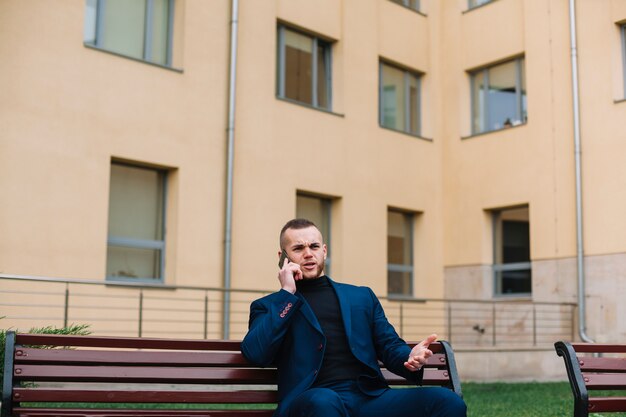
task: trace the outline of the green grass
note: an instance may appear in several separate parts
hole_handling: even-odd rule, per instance
[[[555,382],[545,383],[529,382],[527,383],[466,383],[462,384],[463,395],[468,407],[468,417],[561,417],[573,417],[573,396],[568,382]],[[626,413],[597,413],[590,416],[597,417],[626,417]]]
[[[573,396],[567,382],[558,382],[540,383],[536,382],[520,383],[475,383],[470,382],[462,384],[463,395],[468,407],[468,417],[573,417]],[[197,408],[203,409],[218,408],[273,408],[273,405],[228,405],[224,406],[193,404],[182,405],[178,404],[112,404],[108,407],[115,408]],[[594,417],[626,417],[626,413],[597,413],[590,416]],[[72,404],[38,404],[38,406],[71,406]],[[104,405],[86,404],[73,404],[78,406],[94,407],[101,407]]]

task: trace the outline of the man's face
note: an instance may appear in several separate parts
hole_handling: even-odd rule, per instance
[[[283,239],[283,244],[290,261],[300,265],[304,279],[321,277],[324,273],[324,263],[327,253],[327,249],[323,241],[320,231],[314,226],[302,229],[288,229],[284,232]]]

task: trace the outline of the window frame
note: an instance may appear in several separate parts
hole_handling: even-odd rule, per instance
[[[417,137],[422,137],[422,104],[421,100],[422,92],[422,78],[424,74],[420,72],[402,67],[381,59],[379,62],[379,89],[378,87],[379,99],[378,107],[379,115],[379,126],[383,128],[411,135]],[[384,93],[383,82],[383,67],[386,66],[403,72],[404,104],[403,108],[404,116],[404,130],[384,125],[383,97]],[[411,119],[410,114],[411,105],[410,94],[410,77],[414,77],[417,83],[417,93],[415,107],[417,127],[415,132],[410,131],[410,123]]]
[[[110,166],[117,165],[138,169],[150,170],[157,173],[162,184],[162,199],[160,209],[162,213],[160,226],[162,231],[162,240],[142,239],[125,237],[111,236],[107,231],[107,251],[110,246],[138,249],[149,249],[159,251],[159,276],[151,278],[138,278],[109,276],[107,273],[104,280],[114,282],[152,283],[163,284],[165,280],[166,232],[167,206],[168,196],[168,183],[169,173],[167,169],[162,169],[124,162],[116,161],[112,161]],[[108,270],[108,255],[106,259]],[[111,221],[109,216],[108,222]]]
[[[331,274],[332,261],[331,263],[332,255],[331,249],[332,237],[332,216],[333,202],[334,198],[326,196],[320,196],[320,195],[303,192],[296,192],[296,212],[298,209],[297,201],[299,197],[315,199],[320,201],[328,219],[328,232],[325,234],[320,230],[323,236],[324,242],[327,247],[327,255],[324,264],[324,269],[326,276]],[[319,228],[320,225],[316,223]]]
[[[421,13],[421,1],[419,0],[390,0],[391,2],[399,5],[414,11]],[[411,6],[411,1],[415,2],[415,6]]]
[[[488,93],[489,81],[489,71],[496,67],[513,62],[515,63],[516,113],[517,120],[520,121],[519,125],[527,124],[528,115],[527,117],[528,109],[524,109],[524,94],[522,94],[522,87],[525,83],[521,77],[526,75],[524,70],[525,64],[525,56],[518,56],[518,57],[469,71],[470,81],[471,135],[478,135],[506,129],[504,126],[499,128],[494,129],[486,128],[489,124],[489,94],[485,94],[481,110],[482,115],[480,119],[480,122],[484,128],[478,131],[475,126],[475,121],[477,114],[477,110],[474,104],[476,100],[476,94],[475,83],[479,74],[483,75],[483,85],[487,87]]]
[[[488,0],[483,3],[479,4],[471,4],[477,0],[468,0],[468,10],[471,10],[485,6],[496,1],[497,0]]]
[[[151,17],[154,12],[154,4],[153,0],[145,0],[146,8],[144,19],[145,25],[143,36],[143,49],[141,57],[130,55],[107,48],[103,44],[104,18],[104,10],[107,0],[92,0],[96,2],[95,12],[95,37],[94,42],[84,41],[85,45],[120,56],[172,69],[173,55],[174,20],[175,6],[175,0],[167,0],[168,15],[167,30],[166,54],[165,63],[162,63],[152,60],[152,47],[154,27]]]
[[[622,58],[622,68],[623,90],[623,99],[626,100],[626,22],[622,22],[620,25],[621,40]]]
[[[388,296],[397,298],[402,297],[413,297],[415,287],[414,283],[415,279],[415,262],[414,249],[416,216],[415,213],[408,211],[389,207],[387,211],[387,241],[389,237],[389,222],[388,218],[390,213],[397,213],[402,215],[404,220],[408,225],[409,236],[408,241],[409,246],[408,251],[410,255],[410,259],[408,264],[396,264],[390,263],[387,254],[387,290]],[[389,291],[389,272],[394,272],[409,273],[409,289],[407,293],[398,293]]]
[[[497,263],[498,255],[498,251],[503,249],[502,232],[498,237],[498,232],[500,229],[502,213],[506,211],[521,209],[526,208],[529,212],[529,206],[517,206],[490,210],[492,223],[492,252],[492,267],[493,291],[494,297],[499,298],[532,297],[532,261],[529,256],[528,262],[521,262]],[[522,292],[508,293],[502,292],[502,285],[501,278],[497,278],[500,272],[522,271],[525,270],[530,270],[530,292]],[[530,250],[530,218],[528,219],[529,233],[529,252]]]
[[[278,98],[291,102],[300,104],[324,111],[332,112],[332,104],[333,100],[332,93],[332,69],[333,65],[332,60],[332,41],[318,36],[292,27],[283,23],[279,23],[277,29],[277,85],[276,94]],[[312,83],[311,88],[311,103],[290,98],[285,95],[286,66],[285,53],[285,29],[312,39],[311,74]],[[326,87],[326,94],[328,98],[328,105],[325,107],[319,105],[318,88],[318,57],[317,50],[320,45],[324,46],[325,65],[326,75],[325,79]]]

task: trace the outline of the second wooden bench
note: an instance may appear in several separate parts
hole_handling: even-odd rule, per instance
[[[572,343],[560,341],[554,344],[558,355],[563,357],[574,398],[574,417],[588,417],[589,413],[626,411],[626,397],[623,392],[626,388],[626,345],[590,343]],[[611,355],[601,357],[598,355]]]

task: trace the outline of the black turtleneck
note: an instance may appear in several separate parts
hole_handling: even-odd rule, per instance
[[[338,299],[326,275],[315,279],[306,279],[297,282],[297,291],[302,294],[315,314],[326,338],[326,349],[324,353],[322,366],[318,373],[314,386],[321,386],[338,381],[347,380],[356,380],[359,375],[374,375],[374,371],[356,359],[352,353],[347,340]]]

